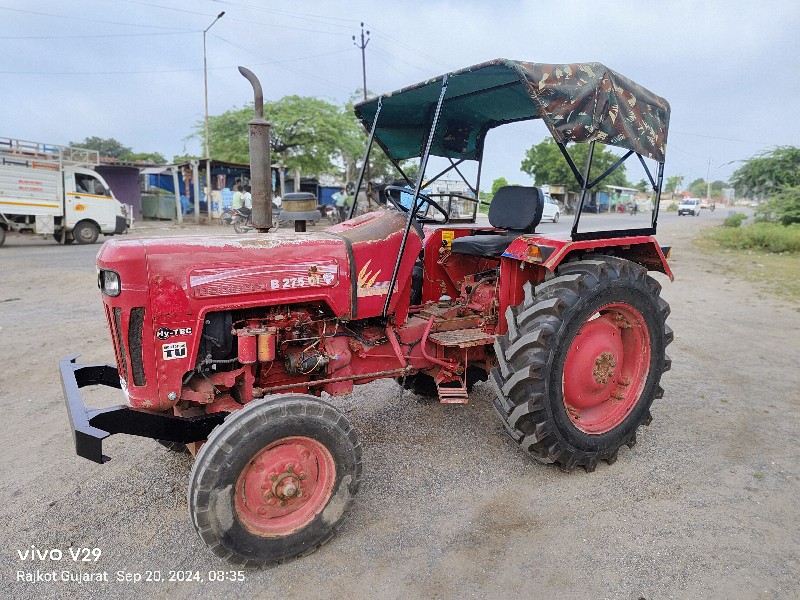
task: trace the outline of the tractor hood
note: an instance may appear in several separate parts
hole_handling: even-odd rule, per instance
[[[98,255],[98,269],[115,271],[119,276],[121,292],[117,297],[105,296],[107,306],[119,306],[136,302],[159,324],[182,324],[213,311],[302,303],[326,304],[335,315],[343,319],[364,318],[380,315],[389,287],[389,282],[399,249],[406,218],[397,212],[382,210],[360,216],[324,231],[309,233],[294,232],[205,237],[184,237],[105,242]],[[421,237],[413,232],[407,244],[397,288],[403,289],[421,247]]]
[[[223,307],[227,309],[290,302],[325,302],[338,316],[348,315],[351,309],[351,288],[350,265],[346,241],[333,233],[279,233],[213,237],[190,237],[106,242],[98,254],[98,268],[116,271],[120,277],[121,299],[127,294],[148,290],[151,315],[159,322],[183,321]]]

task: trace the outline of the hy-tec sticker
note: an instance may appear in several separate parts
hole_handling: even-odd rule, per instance
[[[174,342],[162,345],[163,360],[171,360],[185,358],[187,355],[187,347],[186,342]]]
[[[157,338],[161,340],[166,340],[173,336],[191,335],[193,331],[191,327],[171,329],[166,327],[160,327],[156,333]]]

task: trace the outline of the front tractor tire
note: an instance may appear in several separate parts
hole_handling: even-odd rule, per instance
[[[198,454],[190,476],[188,502],[192,521],[199,535],[214,553],[231,563],[247,567],[258,566],[312,553],[332,537],[349,510],[361,480],[361,449],[354,429],[346,417],[334,407],[314,397],[298,394],[284,394],[253,402],[232,414],[213,432]]]
[[[557,464],[562,470],[570,471],[579,466],[592,472],[601,459],[613,464],[621,446],[635,446],[637,428],[651,421],[650,407],[654,399],[662,397],[661,376],[672,365],[664,350],[674,337],[666,322],[670,307],[660,296],[661,285],[648,275],[644,267],[617,257],[589,255],[583,260],[562,264],[556,276],[534,288],[526,284],[523,304],[507,309],[508,332],[496,339],[495,348],[499,365],[491,374],[497,393],[494,405],[511,437],[540,462]]]

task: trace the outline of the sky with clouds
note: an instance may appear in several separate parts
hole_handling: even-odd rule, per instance
[[[726,180],[743,160],[780,145],[800,146],[800,34],[800,4],[795,0],[706,0],[509,1],[429,0],[425,2],[333,1],[278,2],[261,0],[0,0],[0,136],[62,144],[92,136],[114,138],[138,152],[159,151],[168,158],[184,152],[202,154],[200,140],[190,137],[203,117],[203,32],[222,10],[226,14],[206,32],[210,115],[252,102],[252,90],[235,67],[244,64],[259,76],[268,100],[292,94],[320,97],[340,105],[361,87],[361,54],[352,41],[363,21],[370,32],[367,50],[367,87],[376,93],[387,92],[453,70],[499,57],[546,63],[601,62],[669,100],[672,109],[665,175]],[[519,167],[525,150],[548,134],[539,120],[497,129],[488,136],[482,188],[501,175],[516,183],[531,183]]]

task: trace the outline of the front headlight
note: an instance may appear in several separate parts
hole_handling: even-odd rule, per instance
[[[99,281],[101,292],[109,296],[114,297],[119,295],[121,291],[121,287],[119,275],[116,272],[108,270],[101,270],[99,276]]]

